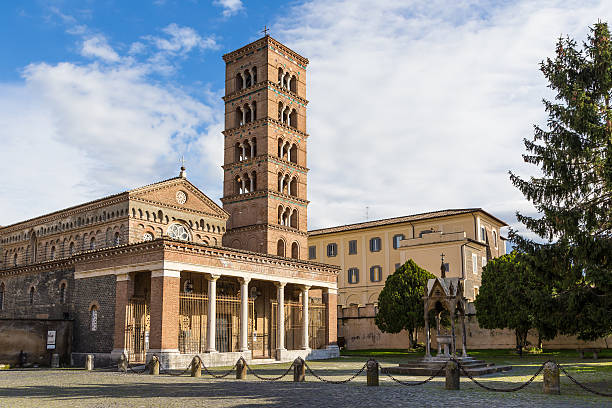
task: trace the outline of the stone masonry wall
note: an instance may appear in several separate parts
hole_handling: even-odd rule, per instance
[[[113,348],[114,320],[115,312],[115,294],[116,278],[114,274],[96,277],[79,279],[75,280],[75,306],[74,341],[73,351],[79,353],[110,353]],[[98,308],[97,325],[97,331],[91,331],[91,308],[94,304]]]
[[[74,296],[74,269],[63,269],[47,271],[36,273],[27,273],[15,275],[8,275],[0,276],[0,283],[4,283],[5,287],[3,303],[0,312],[0,318],[18,319],[72,319],[74,315],[74,308],[73,304]],[[65,295],[65,302],[61,301],[61,284],[66,284]],[[34,288],[33,296],[30,301],[30,288]]]

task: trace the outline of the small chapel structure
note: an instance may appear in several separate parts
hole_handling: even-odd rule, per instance
[[[307,260],[307,194],[306,71],[308,60],[268,35],[223,56],[226,66],[224,152],[223,209],[187,179],[184,166],[177,177],[130,190],[0,228],[0,320],[73,321],[70,356],[61,357],[79,365],[86,354],[95,354],[97,365],[106,365],[126,353],[130,362],[145,362],[156,353],[165,367],[184,368],[196,354],[209,366],[235,363],[238,358],[288,361],[300,356],[307,359],[337,357],[337,267]],[[27,343],[25,331],[0,346],[0,359],[13,348]]]

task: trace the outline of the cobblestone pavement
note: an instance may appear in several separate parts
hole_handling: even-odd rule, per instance
[[[135,407],[327,407],[356,407],[407,406],[432,407],[450,404],[467,407],[495,407],[499,406],[526,407],[612,407],[612,398],[598,397],[585,393],[562,376],[562,396],[543,395],[541,391],[541,376],[532,384],[522,391],[510,393],[498,393],[482,390],[466,378],[461,378],[461,391],[448,391],[444,389],[444,378],[439,378],[423,386],[407,387],[396,384],[381,374],[381,387],[366,387],[364,373],[348,384],[338,385],[322,383],[308,375],[306,383],[292,383],[292,373],[281,381],[267,382],[257,380],[250,374],[245,381],[232,379],[233,375],[223,380],[212,379],[205,375],[201,378],[128,374],[98,370],[91,372],[73,369],[50,370],[40,369],[36,370],[0,370],[0,407]],[[338,380],[348,377],[362,366],[364,361],[337,361],[331,362],[309,362],[311,367],[326,378]],[[518,367],[510,373],[486,377],[482,377],[482,381],[495,387],[512,386],[524,381],[536,370],[536,366]],[[280,375],[289,364],[269,366],[254,366],[258,373],[267,376]],[[418,377],[401,377],[407,381],[423,380]],[[605,390],[606,384],[597,384],[599,389]],[[223,369],[214,369],[220,373]]]

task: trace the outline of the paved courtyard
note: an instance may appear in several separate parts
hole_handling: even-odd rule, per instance
[[[583,391],[562,376],[562,396],[553,396],[541,394],[541,376],[524,390],[510,393],[496,393],[481,389],[466,378],[461,378],[461,391],[445,391],[443,377],[422,386],[410,387],[398,385],[382,374],[380,387],[366,387],[364,373],[348,384],[337,385],[322,383],[308,374],[306,383],[292,383],[292,373],[281,381],[267,382],[258,380],[249,374],[247,380],[235,380],[232,375],[222,381],[205,375],[201,378],[192,378],[187,375],[177,377],[166,375],[156,376],[129,374],[99,370],[92,372],[74,369],[51,370],[47,369],[17,370],[0,370],[0,407],[108,407],[123,406],[146,407],[189,407],[194,406],[217,407],[365,407],[398,406],[440,406],[451,403],[455,406],[484,407],[508,406],[517,407],[612,407],[612,398],[598,397]],[[308,362],[314,370],[329,379],[338,380],[348,377],[363,365],[364,360],[347,358],[329,362]],[[481,378],[486,384],[497,387],[514,386],[528,379],[537,369],[537,364],[516,367],[512,372]],[[270,376],[281,374],[289,365],[254,366],[260,375]],[[586,370],[575,375],[590,381],[589,385],[610,393],[610,386],[593,380]],[[405,381],[424,379],[416,377],[401,377]],[[218,374],[223,369],[215,369]]]

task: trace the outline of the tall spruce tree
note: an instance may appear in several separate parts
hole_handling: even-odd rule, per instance
[[[510,236],[522,250],[530,254],[532,266],[548,277],[554,285],[553,290],[558,310],[563,312],[558,321],[560,332],[567,334],[576,334],[583,339],[594,339],[612,333],[612,113],[611,105],[612,91],[612,46],[607,23],[597,23],[590,30],[587,40],[580,48],[572,38],[560,38],[557,44],[555,57],[542,62],[541,69],[555,95],[555,99],[543,101],[549,119],[545,128],[535,126],[534,139],[524,141],[528,153],[523,155],[525,161],[540,167],[542,176],[526,180],[510,172],[511,181],[534,205],[541,215],[539,219],[517,213],[518,220],[548,243],[542,244],[522,238],[512,231]]]

